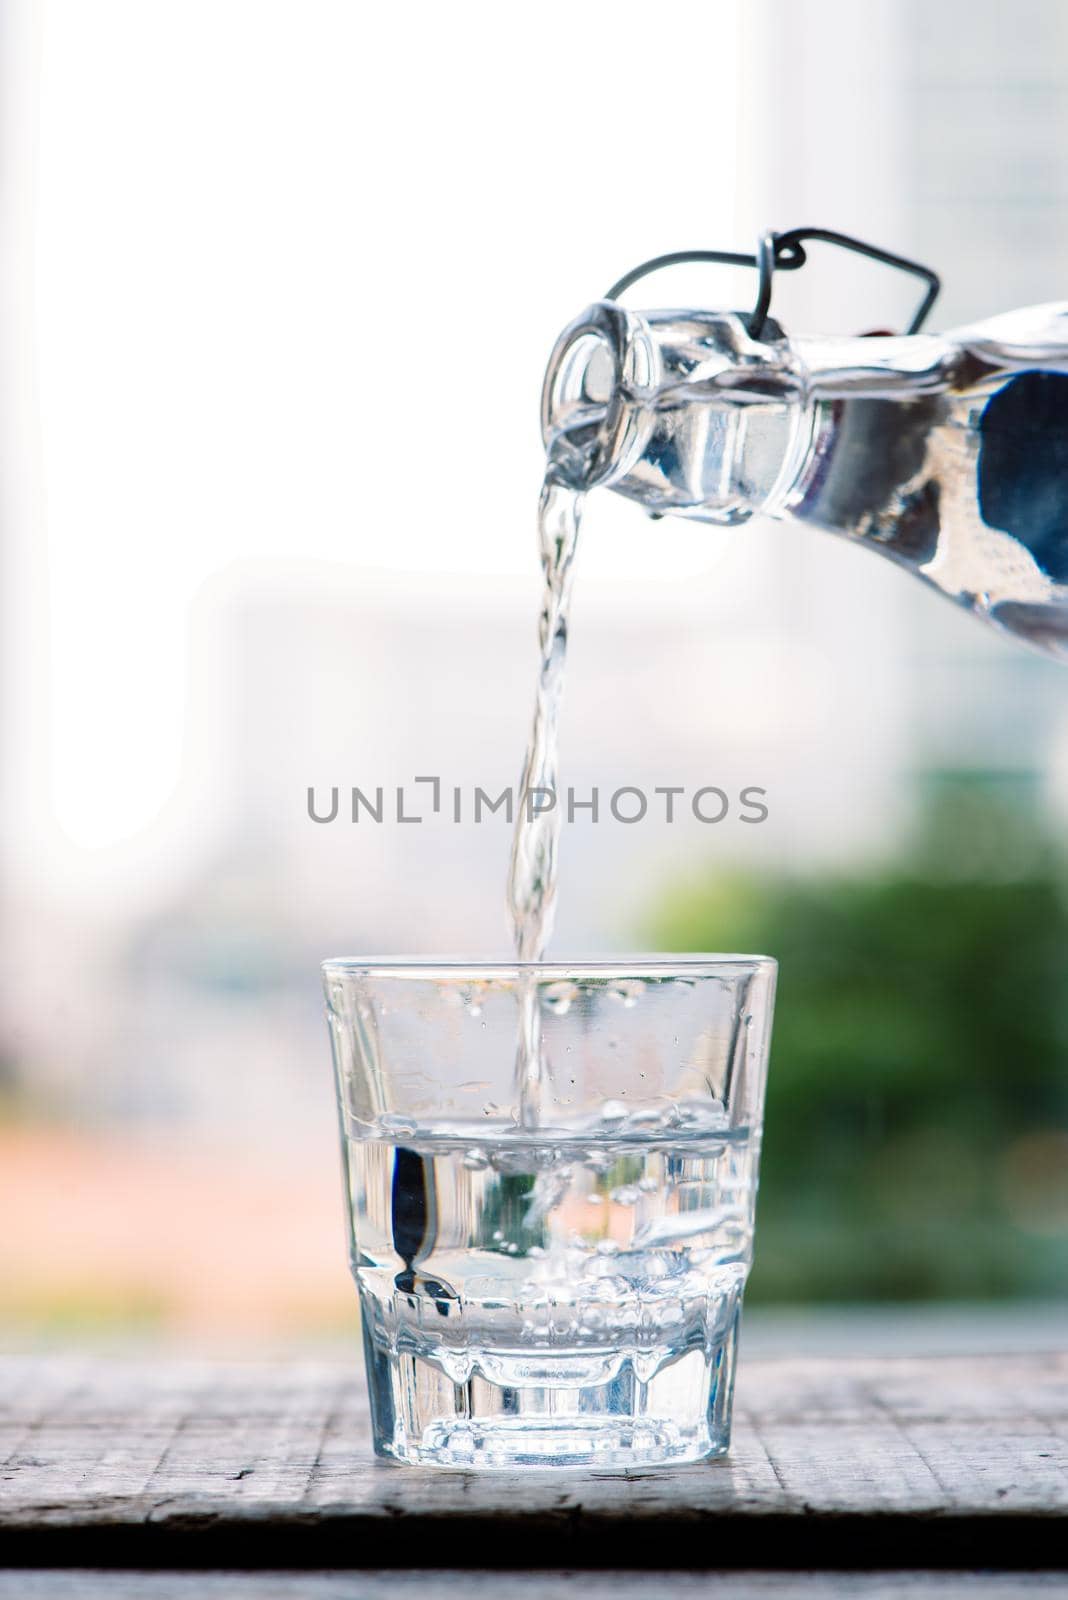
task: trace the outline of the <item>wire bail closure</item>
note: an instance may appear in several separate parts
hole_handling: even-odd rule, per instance
[[[755,268],[759,274],[755,306],[746,320],[750,337],[756,340],[763,334],[770,310],[775,271],[795,271],[804,266],[808,258],[803,241],[827,243],[884,264],[923,280],[927,286],[923,299],[905,331],[910,335],[919,332],[942,288],[939,275],[924,265],[837,231],[803,226],[779,234],[771,231],[760,234],[754,254],[709,250],[692,250],[668,253],[648,260],[624,275],[610,288],[605,298],[614,302],[636,282],[656,271],[675,265],[700,262]]]

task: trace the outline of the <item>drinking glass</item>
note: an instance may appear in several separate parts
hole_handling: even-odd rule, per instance
[[[333,959],[323,969],[335,1065],[351,1263],[359,1292],[375,1449],[400,1461],[462,1468],[579,1465],[618,1469],[697,1460],[728,1449],[738,1321],[749,1268],[775,963],[764,956],[698,956],[503,964]]]

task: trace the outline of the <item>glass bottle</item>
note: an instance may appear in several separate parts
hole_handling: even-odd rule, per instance
[[[950,333],[836,338],[787,338],[771,317],[754,340],[742,315],[728,312],[662,310],[636,314],[609,300],[591,306],[560,335],[550,360],[543,391],[542,427],[552,473],[576,489],[602,484],[639,503],[655,516],[671,513],[715,523],[737,524],[757,514],[809,523],[877,549],[982,618],[1050,652],[1068,657],[1068,303],[1018,310]]]

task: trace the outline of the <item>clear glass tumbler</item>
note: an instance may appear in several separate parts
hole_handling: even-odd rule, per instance
[[[530,964],[333,960],[323,964],[337,1082],[352,1268],[360,1296],[375,1449],[400,1461],[465,1468],[578,1465],[617,1469],[697,1460],[728,1449],[736,1338],[743,1291],[749,1269],[775,963],[764,957],[725,955]]]

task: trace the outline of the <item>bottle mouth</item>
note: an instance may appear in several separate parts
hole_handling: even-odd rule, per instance
[[[541,425],[550,473],[571,488],[582,490],[606,484],[624,475],[640,456],[651,425],[649,403],[655,393],[661,371],[657,348],[644,321],[611,301],[596,302],[564,329],[556,342],[546,371],[541,400]]]

